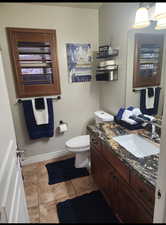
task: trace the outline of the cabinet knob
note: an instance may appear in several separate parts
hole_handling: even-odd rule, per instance
[[[139,189],[139,192],[141,193],[145,192],[141,189]]]

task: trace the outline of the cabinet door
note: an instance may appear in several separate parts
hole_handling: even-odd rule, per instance
[[[118,214],[121,220],[126,223],[152,223],[152,218],[151,216],[146,210],[135,195],[130,187],[118,176],[117,177],[119,189],[117,196],[118,208]]]
[[[103,156],[99,156],[98,152],[94,149],[92,150],[91,151],[91,172],[94,179],[100,190],[103,191],[105,190],[107,185],[107,181],[105,173],[107,169],[106,168],[104,160],[101,157]]]
[[[114,170],[102,157],[96,150],[93,150],[91,153],[91,169],[92,175],[101,192],[102,192],[107,202],[115,213],[117,210],[117,202],[116,195],[118,186],[117,185],[117,181],[115,178],[114,174]]]
[[[107,191],[107,195],[110,203],[110,207],[111,207],[115,214],[118,214],[118,202],[117,198],[119,185],[118,187],[118,180],[115,174],[115,171],[113,170],[109,170],[109,176],[107,187],[108,185]]]

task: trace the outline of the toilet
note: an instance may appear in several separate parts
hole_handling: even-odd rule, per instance
[[[89,161],[90,140],[90,136],[88,135],[81,135],[83,136],[79,136],[72,138],[66,142],[66,149],[71,152],[75,153],[75,168],[77,168],[88,167],[89,165],[90,159]]]
[[[77,136],[72,138],[65,143],[66,150],[67,150],[70,152],[75,153],[75,168],[80,168],[87,167],[89,170],[90,164],[90,135],[80,135],[82,136]],[[98,111],[94,113],[95,115],[95,121],[97,126],[100,124],[98,123],[113,121],[114,117],[111,115],[103,111]]]

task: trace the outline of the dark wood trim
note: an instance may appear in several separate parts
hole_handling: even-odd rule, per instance
[[[124,161],[120,160],[111,147],[98,137],[95,132],[89,132],[90,136],[90,147],[91,169],[91,173],[94,180],[99,189],[103,195],[108,204],[120,222],[125,223],[152,223],[153,219],[154,206],[155,196],[155,189],[149,184],[145,182],[135,170],[125,165]]]
[[[133,88],[145,87],[152,86],[159,86],[160,84],[161,76],[162,64],[163,46],[164,35],[163,34],[145,33],[136,33],[135,36],[135,44],[134,55],[134,59],[133,78]],[[160,47],[159,62],[158,64],[159,68],[156,75],[152,77],[143,77],[139,75],[139,63],[138,52],[141,44],[143,44],[143,43],[147,44],[151,44],[155,43],[159,44]]]
[[[39,29],[19,28],[15,28],[7,27],[6,29],[7,33],[9,48],[13,71],[15,81],[16,93],[18,98],[27,97],[43,96],[52,95],[59,95],[61,92],[60,86],[59,69],[57,47],[56,30],[46,29]],[[21,77],[21,71],[18,48],[17,47],[17,41],[25,41],[26,43],[27,39],[29,41],[35,42],[39,42],[41,41],[50,43],[50,54],[51,58],[50,60],[52,64],[51,66],[52,70],[52,77],[53,81],[51,84],[25,85],[23,83]],[[39,61],[41,60],[36,60]]]

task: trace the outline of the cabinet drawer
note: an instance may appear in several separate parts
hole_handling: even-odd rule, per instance
[[[131,185],[132,187],[136,192],[142,200],[146,205],[149,210],[150,208],[150,212],[153,214],[155,198],[155,189],[148,184],[143,181],[135,172],[131,171]]]
[[[95,134],[91,134],[90,137],[90,145],[91,147],[96,149],[96,150],[100,152],[101,150],[101,141],[99,137],[97,137],[99,136]]]
[[[112,165],[125,180],[125,181],[129,183],[129,172],[130,172],[128,167],[124,164],[124,162],[119,159],[118,158],[112,151],[114,150],[110,149],[112,148],[106,145],[102,142],[102,153],[104,158]]]

